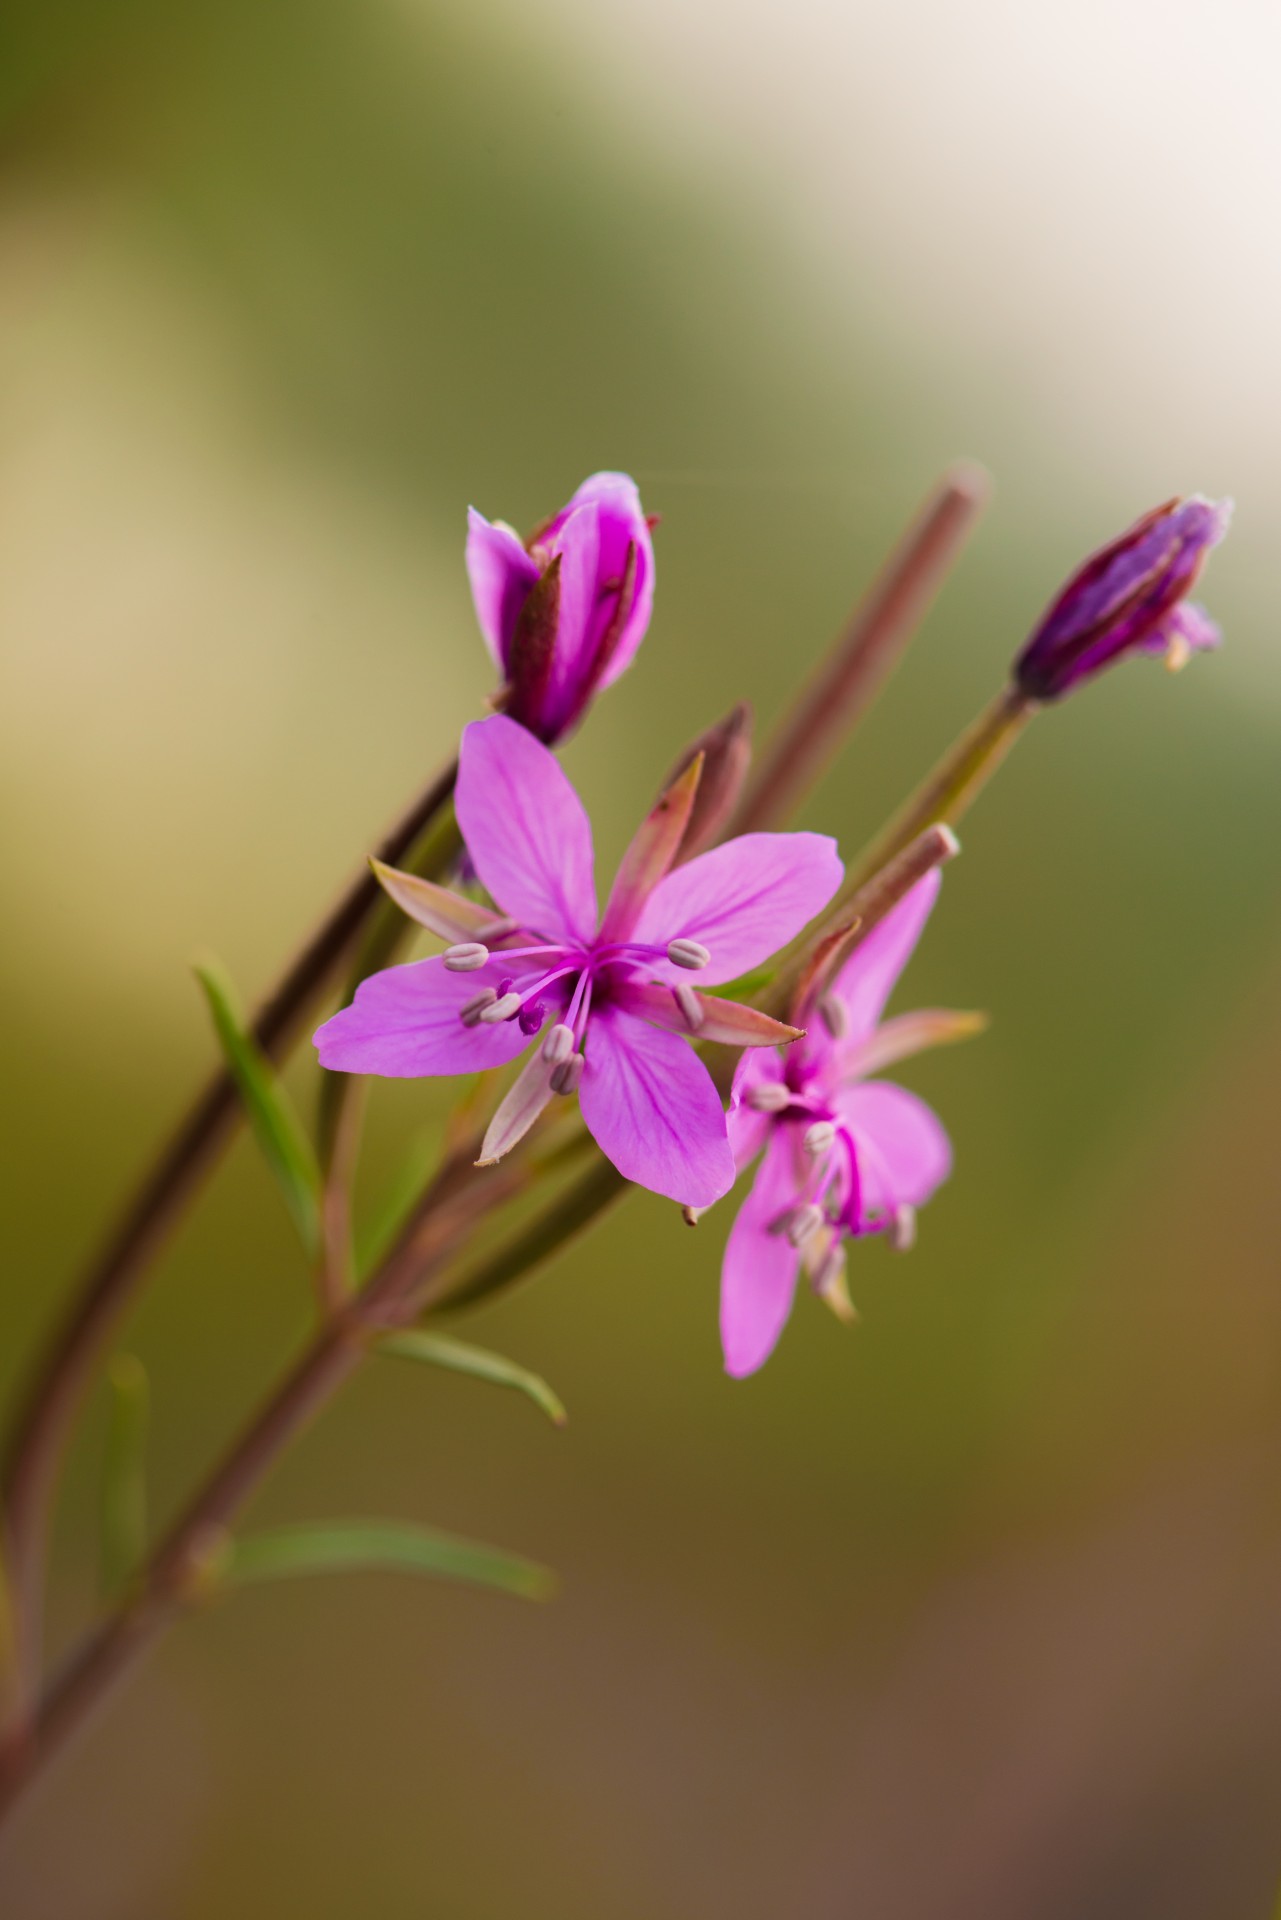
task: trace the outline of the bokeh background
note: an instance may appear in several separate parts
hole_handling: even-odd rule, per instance
[[[75,1268],[213,1054],[188,961],[211,946],[252,995],[488,691],[460,556],[465,504],[530,525],[598,466],[630,468],[661,515],[658,612],[642,658],[566,755],[612,856],[681,743],[740,696],[776,715],[945,461],[965,453],[996,474],[995,504],[885,700],[805,811],[853,850],[990,692],[1044,599],[1085,550],[1173,491],[1233,492],[1239,520],[1205,585],[1230,645],[1177,680],[1135,663],[1039,721],[975,814],[902,1002],[988,1007],[990,1035],[904,1073],[945,1115],[959,1163],[908,1261],[869,1246],[855,1260],[856,1333],[803,1299],[775,1361],[742,1386],[719,1373],[715,1289],[727,1210],[690,1235],[669,1206],[642,1194],[539,1281],[472,1319],[474,1336],[545,1371],[571,1408],[563,1435],[510,1395],[392,1365],[364,1376],[271,1477],[256,1518],[401,1511],[550,1560],[565,1584],[547,1608],[373,1576],[256,1591],[178,1631],[29,1807],[0,1859],[0,1907],[15,1920],[220,1920],[225,1916],[603,1920],[1267,1918],[1281,1877],[1281,1282],[1277,525],[1281,22],[1260,0],[973,1],[557,0],[12,0],[0,79],[0,1012],[4,1041],[0,1390],[8,1395]],[[275,1192],[242,1142],[120,1336],[155,1380],[154,1500],[166,1513],[304,1337],[308,1285]],[[103,1406],[94,1403],[69,1468],[57,1539],[56,1630],[65,1637],[89,1604]],[[411,1087],[379,1105],[365,1191],[439,1101]]]

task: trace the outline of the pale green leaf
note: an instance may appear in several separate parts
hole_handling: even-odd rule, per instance
[[[503,1356],[444,1335],[424,1330],[412,1330],[388,1336],[379,1342],[379,1351],[399,1357],[434,1365],[523,1393],[558,1426],[566,1425],[567,1417],[563,1403],[543,1378]]]
[[[477,1585],[531,1599],[546,1598],[555,1586],[552,1572],[520,1556],[407,1522],[358,1519],[293,1525],[229,1542],[212,1572],[214,1590],[251,1583],[332,1573],[384,1570],[417,1573]]]
[[[139,1567],[146,1551],[147,1503],[145,1461],[150,1399],[148,1378],[142,1363],[132,1355],[120,1355],[113,1361],[108,1372],[109,1410],[104,1452],[101,1497],[101,1588],[107,1599],[118,1597]]]
[[[218,1039],[247,1111],[255,1135],[309,1253],[314,1255],[320,1246],[320,1172],[312,1145],[275,1071],[245,1027],[230,983],[217,962],[203,961],[194,970],[206,995]]]

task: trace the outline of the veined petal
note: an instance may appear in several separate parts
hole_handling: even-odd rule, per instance
[[[635,835],[622,860],[601,922],[600,937],[602,941],[626,940],[649,894],[669,870],[683,841],[701,778],[703,757],[700,753],[676,780],[667,787]]]
[[[607,1157],[625,1178],[687,1206],[707,1207],[729,1190],[734,1181],[734,1166],[727,1139],[725,1117],[708,1071],[685,1042],[617,1008],[605,1007],[592,1018],[587,1037],[580,1101],[585,1124]]]
[[[780,1055],[772,1050],[747,1050],[741,1057],[735,1072],[730,1103],[726,1116],[727,1132],[736,1167],[741,1172],[764,1146],[776,1117],[752,1106],[749,1097],[755,1088],[767,1085],[782,1087],[786,1085],[784,1064]]]
[[[841,1049],[841,1072],[847,1076],[865,1077],[930,1048],[952,1044],[975,1036],[986,1029],[989,1021],[984,1013],[926,1009],[899,1016],[881,1024],[863,1042]]]
[[[858,1159],[862,1212],[923,1205],[950,1174],[952,1162],[950,1142],[941,1122],[919,1097],[889,1082],[868,1082],[840,1090],[834,1102],[854,1139]]]
[[[540,571],[511,528],[490,522],[473,509],[469,509],[466,561],[478,622],[494,662],[505,675],[508,646],[523,604]]]
[[[755,833],[739,837],[697,857],[667,875],[652,892],[636,924],[635,939],[665,948],[675,938],[694,938],[710,951],[710,964],[699,972],[700,984],[729,981],[759,965],[784,946],[826,906],[841,884],[843,869],[833,838],[811,833]],[[680,978],[680,971],[663,961],[654,968],[662,978]]]
[[[498,715],[469,724],[463,732],[456,797],[458,823],[479,877],[502,910],[531,930],[573,944],[586,944],[595,932],[596,915],[591,828],[580,800],[550,751],[515,721]]]
[[[892,991],[916,945],[936,901],[942,881],[937,868],[923,877],[857,947],[829,990],[845,1009],[847,1031],[843,1037],[843,1055],[864,1043],[871,1034]]]
[[[772,1136],[750,1192],[730,1232],[723,1263],[720,1314],[721,1333],[726,1371],[738,1379],[757,1371],[772,1352],[789,1317],[802,1255],[785,1234],[769,1230],[798,1197],[793,1146],[786,1127],[778,1127]]]
[[[693,995],[701,1017],[697,1026],[692,1028],[670,986],[659,983],[628,982],[614,989],[614,1004],[665,1029],[732,1046],[774,1048],[800,1039],[802,1032],[751,1006],[703,993],[688,985],[689,975],[680,984]]]
[[[483,939],[487,929],[500,924],[492,910],[435,883],[391,867],[373,858],[369,864],[384,891],[408,916],[444,940],[453,943]]]
[[[616,614],[615,596],[608,589],[625,575],[629,545],[635,548],[634,574],[630,603],[621,629],[596,684],[602,688],[613,683],[630,664],[647,630],[652,614],[655,572],[652,539],[635,482],[625,473],[601,472],[583,482],[562,514],[554,520],[544,536],[554,541],[573,511],[587,504],[595,508],[597,523],[597,581],[602,589],[586,639],[593,665],[595,649]]]
[[[439,957],[381,970],[361,983],[352,1004],[335,1014],[315,1035],[321,1065],[327,1069],[392,1077],[417,1077],[468,1073],[506,1064],[529,1044],[516,1021],[464,1026],[461,1009],[487,987],[496,990],[507,972],[496,960],[467,973],[450,972]]]
[[[500,1159],[523,1138],[553,1097],[551,1083],[552,1065],[543,1058],[541,1046],[536,1049],[498,1107],[486,1132],[477,1166],[488,1166]]]

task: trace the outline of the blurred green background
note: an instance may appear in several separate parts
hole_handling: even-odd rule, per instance
[[[1277,597],[1278,19],[1249,1],[1061,5],[571,0],[455,7],[424,0],[13,0],[0,72],[0,948],[5,1066],[1,1390],[7,1396],[80,1261],[213,1054],[188,961],[212,946],[252,995],[489,690],[461,563],[464,506],[532,525],[596,467],[626,466],[660,514],[658,611],[640,662],[566,754],[612,859],[681,743],[741,696],[775,716],[945,461],[963,452],[995,471],[996,502],[885,701],[805,811],[852,851],[998,684],[1012,650],[1068,567],[1156,500],[1193,488],[1238,495],[1238,526],[1205,583],[1230,645],[1177,681],[1136,663],[1039,721],[976,813],[901,1002],[989,1008],[990,1035],[905,1072],[952,1129],[958,1168],[906,1262],[868,1246],[852,1264],[856,1333],[803,1298],[776,1359],[746,1385],[720,1374],[715,1301],[726,1208],[690,1235],[671,1207],[642,1194],[535,1284],[471,1320],[474,1336],[545,1371],[570,1405],[565,1435],[510,1395],[393,1365],[360,1379],[270,1479],[256,1518],[400,1511],[551,1560],[565,1588],[547,1608],[384,1577],[254,1591],[175,1633],[23,1815],[0,1862],[0,1910],[21,1920],[222,1920],[222,1916],[595,1920],[1266,1917],[1281,1873],[1281,1246]],[[303,1338],[308,1286],[275,1191],[243,1142],[171,1250],[122,1338],[154,1374],[156,1506],[168,1512]],[[58,1532],[55,1624],[65,1637],[92,1596],[91,1526],[104,1410],[95,1402],[70,1465]],[[378,1108],[369,1185],[439,1093],[398,1086]]]

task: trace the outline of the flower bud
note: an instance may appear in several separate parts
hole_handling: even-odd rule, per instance
[[[1181,663],[1189,652],[1218,644],[1218,630],[1199,608],[1183,605],[1211,548],[1224,538],[1232,505],[1196,495],[1171,501],[1143,517],[1122,537],[1087,560],[1051,605],[1015,663],[1014,680],[1020,692],[1033,701],[1051,701],[1060,697],[1116,660],[1135,650],[1161,652]]]
[[[466,561],[479,623],[490,652],[504,677],[503,710],[545,742],[554,743],[575,725],[597,690],[612,683],[629,665],[645,634],[653,607],[654,561],[650,530],[634,483],[624,474],[600,473],[583,483],[566,507],[523,543],[510,527],[470,511]]]

